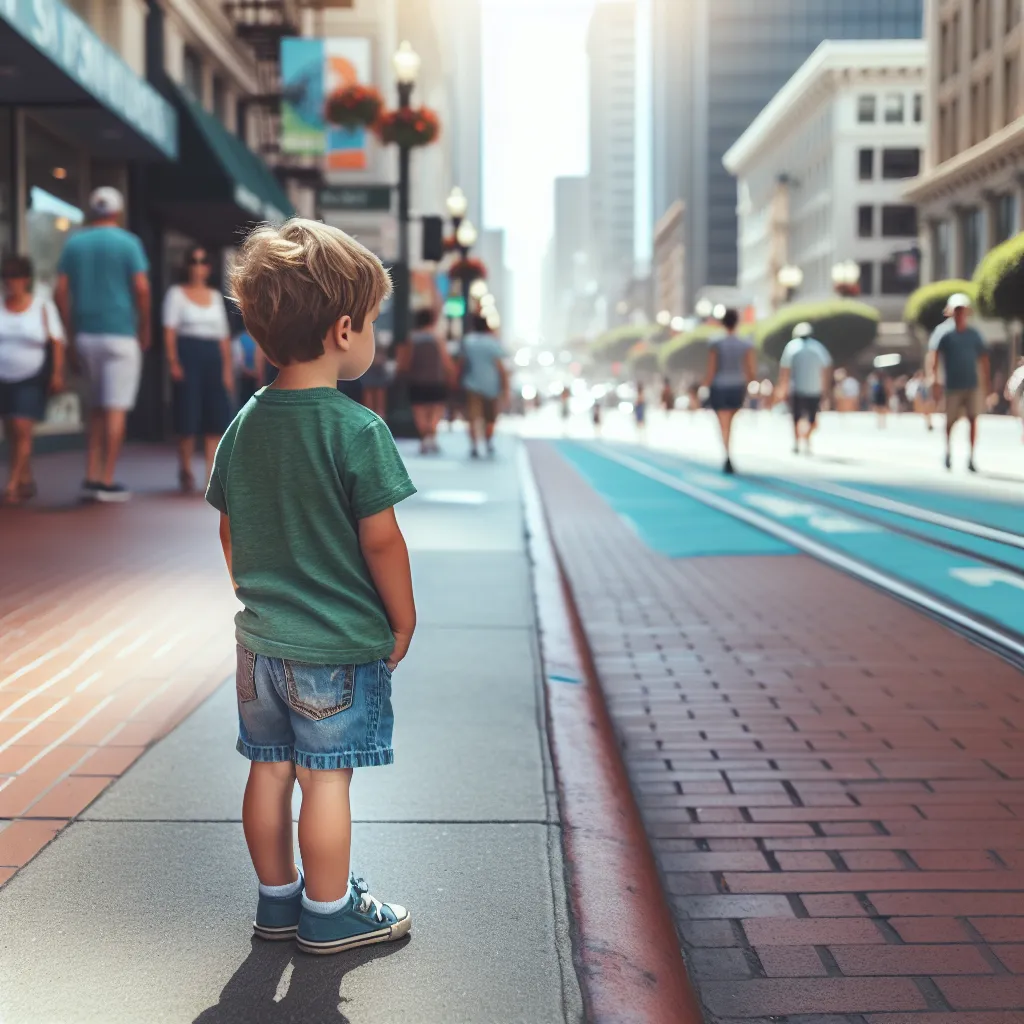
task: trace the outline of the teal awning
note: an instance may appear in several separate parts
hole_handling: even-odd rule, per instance
[[[155,168],[153,177],[152,200],[155,207],[165,212],[171,222],[197,239],[219,244],[232,244],[248,224],[258,221],[280,222],[295,214],[295,210],[270,167],[239,138],[224,127],[222,123],[183,91],[175,87],[173,97],[180,114],[179,123],[180,159],[178,165]]]

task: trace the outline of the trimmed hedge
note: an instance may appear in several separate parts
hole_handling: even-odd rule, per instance
[[[757,326],[756,339],[765,355],[776,361],[780,359],[783,350],[793,336],[793,329],[800,323],[806,321],[812,324],[815,337],[828,349],[836,363],[846,362],[872,343],[877,336],[880,317],[878,310],[864,303],[847,299],[838,299],[816,303],[801,303],[786,305],[770,318]]]
[[[1007,321],[1024,319],[1024,232],[997,246],[988,253],[979,265],[974,275],[975,299],[978,312],[982,317]]]
[[[904,322],[918,326],[929,334],[945,320],[944,310],[950,296],[961,291],[976,300],[976,290],[973,282],[960,279],[950,279],[924,285],[915,290],[908,298],[903,315]]]
[[[649,340],[658,334],[661,330],[657,325],[643,324],[625,324],[607,331],[595,338],[591,346],[591,354],[595,360],[610,363],[623,361],[636,343]]]

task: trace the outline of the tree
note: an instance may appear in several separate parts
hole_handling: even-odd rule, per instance
[[[783,349],[792,338],[794,329],[800,322],[809,322],[813,328],[813,336],[827,348],[837,364],[845,363],[871,344],[877,336],[880,317],[878,310],[864,303],[848,299],[837,299],[815,303],[799,303],[786,305],[770,318],[757,326],[756,339],[765,355],[774,360],[780,359]]]
[[[915,290],[908,298],[903,315],[904,322],[917,327],[929,335],[945,318],[945,310],[949,297],[958,292],[965,293],[974,301],[975,297],[975,287],[972,282],[960,279],[950,279],[924,285]]]
[[[597,362],[614,363],[624,360],[632,347],[638,342],[648,340],[659,333],[660,329],[656,325],[642,324],[625,324],[604,332],[593,341],[590,352]]]
[[[986,318],[1008,321],[1024,319],[1024,234],[1019,234],[991,250],[980,263],[974,275],[975,300],[979,314]]]

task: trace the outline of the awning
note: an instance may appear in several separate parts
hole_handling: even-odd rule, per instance
[[[180,160],[177,165],[154,168],[152,174],[151,197],[153,207],[164,213],[172,224],[198,240],[224,245],[236,242],[245,226],[258,221],[280,222],[293,215],[295,211],[284,190],[267,164],[239,138],[224,127],[221,122],[180,89],[172,87],[174,101],[179,111]]]
[[[0,0],[0,104],[30,105],[40,110],[47,122],[69,140],[80,142],[90,153],[108,159],[174,159],[177,155],[177,118],[173,107],[98,37],[78,15],[57,0]]]

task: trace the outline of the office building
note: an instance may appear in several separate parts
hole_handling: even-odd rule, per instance
[[[686,235],[687,294],[691,302],[706,285],[733,285],[737,277],[737,231],[735,186],[721,159],[772,97],[824,40],[921,38],[923,0],[653,0],[653,95],[654,107],[652,183],[655,220],[678,198],[684,202],[687,214]]]

